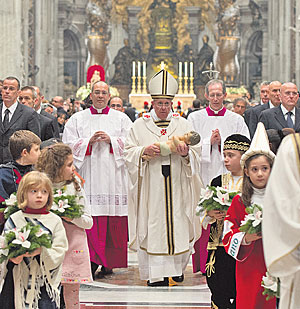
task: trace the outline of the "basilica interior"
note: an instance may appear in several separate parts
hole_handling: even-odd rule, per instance
[[[299,61],[300,4],[295,0],[290,1],[242,0],[102,0],[12,0],[1,7],[1,36],[6,48],[2,50],[0,62],[2,78],[11,75],[19,77],[22,85],[35,84],[40,86],[46,98],[58,95],[65,97],[75,97],[78,89],[86,84],[86,73],[89,66],[96,64],[101,65],[105,71],[105,80],[118,91],[119,95],[126,101],[130,101],[129,94],[147,94],[147,81],[162,65],[177,78],[182,77],[182,93],[202,98],[204,85],[210,77],[202,72],[211,70],[210,63],[230,89],[245,87],[254,98],[258,95],[257,88],[260,82],[274,80],[300,82]],[[136,67],[133,73],[133,61]]]

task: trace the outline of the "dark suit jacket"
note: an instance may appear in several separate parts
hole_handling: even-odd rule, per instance
[[[54,137],[53,127],[52,124],[52,120],[49,118],[40,114],[37,114],[38,116],[40,126],[41,134],[41,140],[44,141],[48,140],[49,139]]]
[[[56,117],[48,113],[43,110],[42,109],[40,114],[52,120],[51,124],[53,133],[55,135],[52,137],[60,138],[59,131],[59,129],[57,119]]]
[[[280,106],[263,111],[260,116],[259,121],[263,123],[266,129],[266,130],[271,129],[281,130],[282,129],[288,127]],[[296,132],[300,132],[300,109],[296,107],[295,114],[295,123],[294,128]]]
[[[8,148],[8,144],[10,136],[15,132],[19,130],[27,130],[31,131],[40,137],[40,128],[37,113],[31,108],[27,106],[17,103],[17,107],[9,123],[8,127],[4,130],[2,122],[2,118],[0,118],[0,164],[12,161],[12,158]],[[0,114],[2,117],[2,109],[4,103],[0,103]]]
[[[260,114],[265,110],[269,109],[270,107],[269,103],[264,104],[260,105],[259,105],[252,108],[251,111],[249,123],[249,130],[251,139],[252,139],[256,130],[257,125],[259,121]]]

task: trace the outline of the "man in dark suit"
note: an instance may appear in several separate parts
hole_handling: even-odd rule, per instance
[[[0,164],[5,163],[12,160],[12,158],[8,148],[9,137],[16,131],[21,130],[29,130],[36,134],[36,135],[40,136],[40,128],[36,113],[33,109],[18,103],[17,99],[20,92],[20,83],[18,79],[14,77],[8,77],[4,79],[2,91],[2,95],[3,103],[0,104],[1,117],[0,130]]]
[[[260,85],[260,101],[257,105],[247,108],[244,114],[244,118],[249,130],[251,138],[253,137],[256,127],[258,119],[257,118],[256,113],[253,117],[252,122],[251,124],[251,117],[254,109],[259,108],[261,108],[261,106],[268,103],[269,101],[269,82],[265,81],[263,81]]]
[[[260,114],[265,110],[275,107],[280,105],[280,91],[281,83],[278,81],[272,81],[269,85],[269,100],[267,101],[266,95],[264,100],[261,101],[265,103],[263,104],[253,108],[250,116],[249,129],[250,133],[250,137],[252,138],[256,130],[257,124],[259,121]],[[262,94],[261,92],[261,96],[262,98]],[[261,91],[262,93],[262,88]]]
[[[34,107],[37,100],[37,96],[36,92],[34,88],[30,86],[26,86],[21,88],[20,94],[18,98],[19,103],[23,104],[33,109],[34,111]],[[39,121],[40,127],[41,136],[40,136],[42,141],[44,141],[54,137],[54,136],[51,119],[42,115],[37,113],[36,115]]]
[[[51,124],[53,133],[53,137],[58,138],[60,137],[59,133],[59,129],[57,119],[54,115],[50,114],[43,110],[42,111],[41,105],[42,101],[44,98],[44,97],[39,88],[40,87],[34,86],[33,87],[36,92],[37,96],[37,98],[34,108],[38,114],[40,114],[51,119]]]
[[[299,96],[297,87],[294,83],[288,82],[282,85],[280,91],[281,105],[278,106],[271,109],[266,110],[261,113],[259,120],[264,123],[266,130],[271,129],[281,130],[284,128],[293,128],[296,132],[300,132],[300,110],[296,106]]]

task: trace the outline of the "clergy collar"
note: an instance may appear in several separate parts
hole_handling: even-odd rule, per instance
[[[108,114],[110,108],[107,106],[105,108],[101,109],[97,109],[92,105],[90,108],[91,113],[94,114]]]
[[[223,106],[220,110],[216,111],[212,110],[209,106],[205,108],[207,109],[206,110],[208,114],[208,116],[224,116],[226,111],[226,108]]]
[[[154,109],[153,108],[150,112],[151,118],[152,116],[153,121],[159,121],[163,119],[161,119],[159,118],[156,113]],[[168,115],[166,119],[163,120],[164,121],[170,121],[172,117],[173,113],[172,110],[171,110]]]

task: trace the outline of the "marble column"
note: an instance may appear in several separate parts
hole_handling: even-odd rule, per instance
[[[139,26],[139,21],[137,16],[140,11],[141,11],[141,7],[133,6],[129,6],[127,7],[128,15],[128,34],[129,44],[131,48],[134,48],[137,41],[137,34],[140,24]]]
[[[200,24],[200,18],[201,8],[199,7],[186,7],[185,9],[187,12],[189,16],[189,21],[188,26],[187,26],[189,30],[192,43],[192,47],[194,55],[197,55],[199,48],[199,44]]]
[[[25,77],[24,56],[24,46],[23,37],[24,25],[22,25],[22,14],[27,11],[23,4],[27,1],[13,0],[9,1],[2,1],[3,5],[0,5],[0,30],[1,45],[0,70],[1,74],[0,79],[2,79],[8,76],[15,76],[21,80]]]

